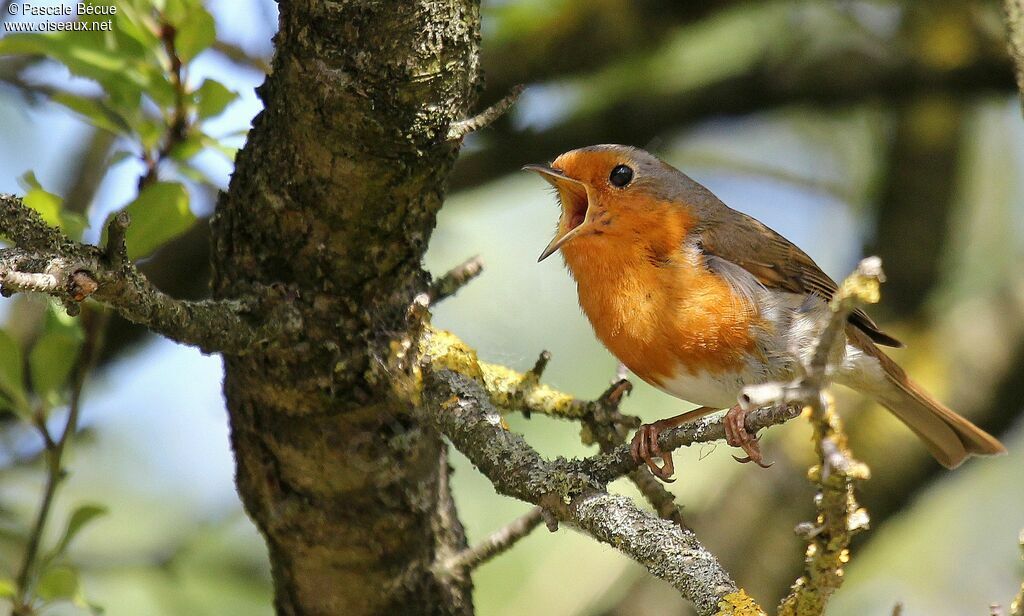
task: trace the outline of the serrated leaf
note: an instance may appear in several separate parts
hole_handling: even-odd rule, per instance
[[[193,58],[213,44],[216,36],[214,19],[210,13],[202,6],[198,4],[188,7],[182,20],[174,23],[176,28],[175,39],[175,51],[183,63],[187,63]]]
[[[233,102],[238,99],[238,94],[230,90],[216,80],[206,79],[194,93],[194,98],[199,119],[206,119],[219,115]]]
[[[34,392],[51,406],[59,402],[59,396],[77,358],[84,336],[79,323],[51,306],[47,313],[43,332],[29,353],[29,362],[30,378]]]
[[[189,209],[189,196],[184,186],[175,182],[157,182],[146,187],[138,197],[126,207],[132,222],[126,234],[126,238],[129,258],[135,259],[148,255],[168,241],[182,234],[190,228],[196,219]]]
[[[77,597],[79,590],[79,576],[76,570],[68,566],[56,566],[45,571],[41,577],[36,587],[36,595],[44,601],[51,601],[64,599],[72,600]]]
[[[24,417],[30,415],[24,389],[24,377],[23,358],[20,346],[6,331],[0,329],[0,393],[8,402],[15,412]],[[0,399],[0,405],[4,400]]]
[[[68,524],[61,538],[53,549],[46,558],[45,562],[50,562],[64,553],[70,544],[81,530],[92,521],[108,513],[108,509],[101,505],[90,504],[77,507],[69,518]]]

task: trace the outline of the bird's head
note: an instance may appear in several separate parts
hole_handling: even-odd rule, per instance
[[[538,173],[556,189],[562,210],[556,235],[538,258],[542,260],[566,245],[580,246],[587,244],[603,248],[614,248],[616,244],[647,244],[663,235],[670,234],[678,240],[681,225],[687,224],[679,215],[689,216],[688,210],[678,207],[679,189],[692,181],[680,172],[643,150],[623,145],[600,145],[573,150],[561,155],[550,165],[527,164],[523,169]]]

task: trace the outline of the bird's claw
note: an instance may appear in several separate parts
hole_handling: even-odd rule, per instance
[[[631,443],[631,451],[634,461],[638,463],[645,463],[653,475],[665,482],[670,483],[676,481],[671,477],[674,473],[674,463],[670,452],[663,452],[658,442],[661,428],[656,421],[652,424],[643,424],[636,432]],[[660,468],[655,461],[659,457],[662,461]]]
[[[747,455],[742,458],[733,456],[738,462],[743,463],[753,462],[762,468],[768,468],[775,462],[764,462],[757,437],[748,433],[745,426],[746,412],[741,407],[735,406],[726,413],[724,420],[724,425],[727,443],[731,446],[741,448]]]

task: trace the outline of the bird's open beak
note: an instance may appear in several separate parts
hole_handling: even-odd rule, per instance
[[[558,250],[563,245],[580,234],[589,213],[589,197],[584,183],[568,176],[560,170],[546,165],[534,164],[528,164],[521,168],[539,174],[546,181],[558,190],[563,210],[562,216],[564,224],[559,225],[560,230],[565,229],[550,242],[538,258],[538,262],[542,261]]]

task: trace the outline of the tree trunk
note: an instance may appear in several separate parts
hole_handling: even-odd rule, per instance
[[[446,140],[448,125],[465,117],[478,89],[479,5],[473,0],[374,2],[281,1],[273,72],[258,92],[265,104],[238,159],[228,193],[221,195],[212,224],[215,296],[226,298],[257,290],[294,304],[302,318],[299,335],[225,359],[225,386],[241,499],[266,539],[272,564],[278,614],[471,613],[469,582],[435,578],[430,569],[437,553],[465,545],[460,529],[447,532],[432,518],[451,504],[438,498],[441,438],[415,420],[390,392],[390,382],[373,376],[379,358],[387,357],[390,341],[405,328],[407,307],[428,281],[420,265],[459,145]]]

